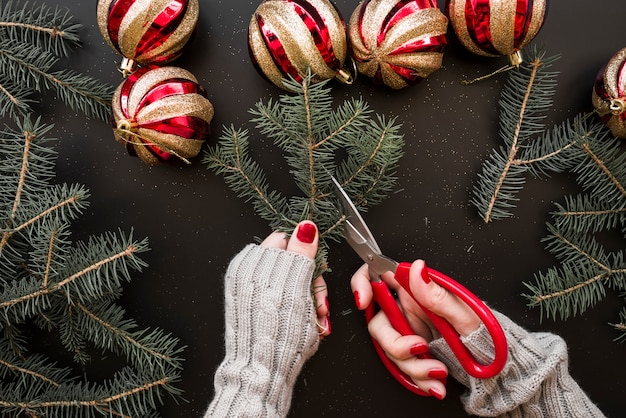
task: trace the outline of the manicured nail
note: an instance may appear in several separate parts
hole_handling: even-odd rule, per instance
[[[425,262],[421,271],[421,277],[423,281],[427,284],[431,282],[431,280],[429,276],[428,269]]]
[[[443,369],[433,369],[428,372],[428,377],[432,379],[443,379],[447,377],[448,375],[447,371]]]
[[[432,388],[428,390],[429,394],[439,400],[443,400],[444,396],[442,393],[437,390],[433,388]]]
[[[314,241],[317,231],[315,224],[311,222],[301,223],[296,234],[297,239],[301,242],[310,244]]]
[[[325,305],[327,309],[328,313],[328,317],[330,314],[330,309],[329,300],[327,296],[325,299]]]
[[[424,354],[429,351],[429,348],[427,344],[423,343],[418,343],[410,347],[410,354],[414,356],[422,354]]]
[[[325,318],[325,326],[327,334],[330,334],[332,330],[332,327],[329,315],[328,314]]]
[[[361,310],[360,297],[359,293],[358,291],[354,291],[353,294],[356,306],[358,310]]]

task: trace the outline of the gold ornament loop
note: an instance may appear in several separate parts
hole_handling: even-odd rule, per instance
[[[619,115],[625,112],[626,110],[626,102],[621,98],[610,99],[609,108],[611,114],[615,115]]]
[[[117,122],[116,127],[118,131],[127,133],[132,132],[132,129],[136,127],[137,123],[133,121],[130,121],[126,119],[121,119]]]

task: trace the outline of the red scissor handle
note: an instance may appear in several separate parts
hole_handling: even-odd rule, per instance
[[[493,314],[485,304],[466,288],[451,278],[435,270],[428,268],[428,274],[431,280],[457,296],[473,310],[484,324],[490,335],[494,346],[494,358],[490,364],[484,365],[478,362],[466,346],[462,342],[459,334],[447,320],[420,306],[433,324],[437,328],[452,350],[462,366],[468,374],[474,377],[484,379],[493,377],[500,373],[506,363],[508,354],[508,346],[503,329]],[[404,262],[399,264],[394,277],[404,289],[415,299],[410,289],[409,282],[409,271],[412,264]]]
[[[375,305],[378,304],[380,308],[384,311],[392,326],[402,335],[413,335],[415,334],[398,305],[385,282],[381,281],[379,282],[371,282],[375,303],[371,303],[365,310],[365,316],[368,323],[372,319],[376,312]],[[377,341],[373,338],[371,338],[378,355],[385,366],[395,379],[407,389],[421,396],[431,396],[429,393],[422,390],[416,385],[412,378],[399,369],[399,367],[390,359]],[[432,355],[428,352],[417,355],[418,358],[427,359],[433,359]],[[445,384],[446,378],[440,380]]]

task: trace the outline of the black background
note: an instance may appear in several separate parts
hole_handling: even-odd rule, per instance
[[[506,58],[482,58],[465,51],[450,34],[442,68],[420,84],[397,92],[374,85],[361,76],[353,86],[332,85],[336,100],[361,95],[376,112],[398,119],[407,142],[399,170],[399,191],[366,215],[385,252],[399,260],[427,259],[429,265],[459,280],[490,304],[530,329],[557,332],[569,342],[572,374],[608,416],[621,416],[626,388],[624,381],[624,346],[611,341],[617,336],[607,323],[619,321],[618,312],[623,302],[611,291],[601,303],[583,315],[564,322],[540,321],[539,310],[526,308],[523,283],[556,263],[541,244],[553,202],[579,190],[567,174],[545,179],[529,179],[512,218],[485,225],[469,202],[471,189],[481,164],[494,147],[499,147],[497,102],[506,73],[467,87],[458,81],[485,74],[507,63]],[[222,181],[196,159],[192,165],[173,164],[149,168],[114,141],[109,124],[74,113],[49,97],[40,112],[56,126],[54,133],[59,139],[58,182],[82,183],[91,190],[90,207],[75,227],[75,239],[119,228],[150,239],[151,250],[142,257],[150,265],[126,286],[122,304],[142,326],[161,327],[178,336],[186,347],[182,384],[186,401],[178,404],[168,397],[161,413],[166,417],[201,416],[213,393],[212,376],[223,355],[223,321],[222,276],[231,257],[255,236],[264,237],[271,231],[246,202],[237,198]],[[295,390],[291,413],[292,417],[401,416],[439,417],[463,416],[458,384],[448,383],[449,395],[443,402],[410,394],[391,378],[374,353],[361,314],[355,310],[349,284],[350,275],[361,263],[346,245],[333,245],[329,260],[334,271],[327,275],[332,315],[332,333],[305,368]],[[258,1],[201,1],[198,34],[177,64],[193,72],[204,85],[215,108],[211,141],[217,140],[225,124],[251,128],[248,111],[256,102],[282,93],[259,76],[251,64],[247,50],[247,25]],[[551,1],[545,26],[535,40],[551,55],[563,54],[553,69],[560,71],[558,90],[547,123],[559,123],[591,108],[590,93],[598,70],[626,43],[624,20],[626,3],[621,0],[587,1]],[[105,45],[96,25],[96,1],[61,1],[81,24],[83,45],[65,65],[116,85],[123,81],[117,67],[121,59]],[[282,188],[288,181],[281,173],[282,155],[255,132],[252,150],[273,183]],[[340,0],[335,2],[347,21],[357,1]],[[623,246],[623,239],[614,236],[616,245]]]

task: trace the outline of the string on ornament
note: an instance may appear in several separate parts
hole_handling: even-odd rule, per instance
[[[544,24],[549,0],[528,0],[524,1],[514,0],[446,0],[445,7],[445,13],[449,19],[454,32],[461,44],[469,51],[478,55],[489,57],[507,56],[510,63],[489,74],[469,80],[463,80],[462,83],[466,85],[483,80],[497,74],[517,68],[522,64],[523,60],[521,50],[533,40]]]
[[[115,51],[122,55],[120,70],[125,79],[116,90],[112,98],[113,129],[116,140],[125,145],[129,154],[138,157],[150,166],[169,160],[173,156],[188,164],[198,154],[210,131],[209,127],[214,112],[205,90],[190,72],[177,67],[163,65],[179,57],[196,30],[199,13],[199,0],[99,0],[97,8],[98,26],[107,44]]]

